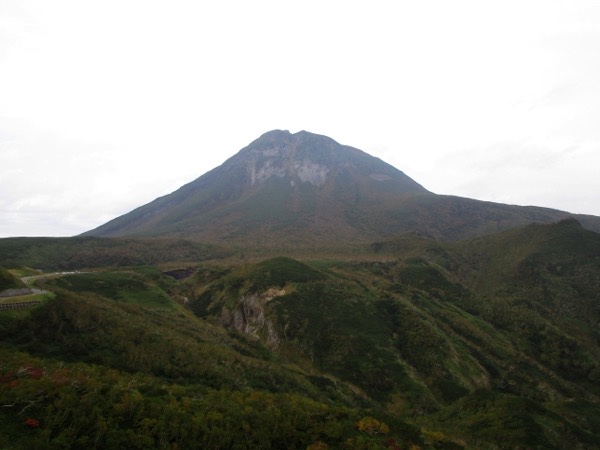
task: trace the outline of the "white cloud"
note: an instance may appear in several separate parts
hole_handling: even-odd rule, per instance
[[[600,190],[593,167],[598,167],[600,96],[600,7],[596,3],[580,1],[511,1],[494,4],[476,1],[403,3],[385,1],[370,5],[363,2],[203,2],[107,1],[96,3],[60,0],[54,1],[4,1],[0,6],[0,217],[1,234],[71,234],[81,232],[168,192],[213,168],[264,132],[276,128],[314,131],[382,157],[433,191],[515,203],[541,202],[547,206],[600,215],[600,207],[587,196]]]

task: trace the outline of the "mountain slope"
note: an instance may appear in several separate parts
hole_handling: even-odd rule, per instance
[[[408,231],[418,231],[429,237],[457,239],[489,233],[532,222],[552,222],[568,217],[568,213],[543,208],[511,206],[433,194],[392,166],[357,149],[339,144],[330,138],[302,131],[294,134],[277,130],[266,133],[223,164],[169,195],[157,199],[86,233],[91,236],[151,236],[172,237],[257,247],[291,248],[328,245],[347,245],[352,242],[364,243],[396,236]],[[590,227],[600,227],[600,218],[586,218]]]
[[[599,448],[600,442],[595,417],[600,411],[600,336],[598,332],[600,279],[600,235],[583,229],[573,219],[550,225],[531,225],[475,240],[447,243],[408,236],[401,241],[378,245],[379,252],[396,255],[396,260],[385,262],[317,262],[305,264],[283,257],[241,267],[207,278],[205,270],[199,270],[194,279],[196,290],[189,305],[198,316],[249,335],[309,371],[322,372],[350,384],[397,415],[408,416],[426,428],[441,429],[448,435],[468,443],[468,448],[492,448],[489,443],[503,441],[506,448],[568,448]],[[563,437],[556,434],[555,429],[563,430]]]

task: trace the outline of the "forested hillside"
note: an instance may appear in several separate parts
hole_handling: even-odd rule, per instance
[[[305,448],[313,444],[320,449],[325,441],[337,446],[365,447],[386,441],[407,444],[424,444],[421,432],[401,419],[371,408],[376,404],[359,395],[348,386],[317,374],[311,374],[284,360],[260,344],[194,317],[184,306],[186,287],[152,268],[71,275],[50,281],[44,286],[56,293],[55,299],[30,310],[0,311],[0,392],[1,404],[0,447],[8,449],[116,448]]]
[[[600,448],[600,349],[599,345],[600,237],[571,220],[551,225],[532,225],[483,238],[445,243],[410,234],[396,240],[379,242],[346,259],[320,259],[281,257],[251,260],[233,258],[177,263],[172,259],[164,266],[119,266],[57,276],[39,282],[55,296],[27,310],[0,311],[0,416],[0,447],[10,449],[39,448],[370,448],[480,448]]]

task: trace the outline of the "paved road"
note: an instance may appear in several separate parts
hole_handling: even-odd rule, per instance
[[[24,283],[29,287],[31,287],[31,284],[38,280],[56,277],[66,275],[85,273],[86,272],[72,271],[66,272],[60,272],[46,273],[38,275],[22,277],[21,280]]]
[[[1,296],[0,299],[10,299],[16,297],[27,295],[36,295],[49,293],[49,291],[32,287],[33,283],[38,280],[74,274],[85,273],[83,272],[56,272],[52,273],[48,273],[33,276],[21,277],[21,281],[27,286],[28,292],[23,292],[23,289],[7,290],[10,291],[14,291],[14,294]],[[0,303],[0,310],[5,309],[21,309],[39,304],[42,300],[33,300],[25,302],[4,302]]]

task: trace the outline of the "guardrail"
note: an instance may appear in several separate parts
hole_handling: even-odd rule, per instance
[[[20,302],[4,303],[0,303],[0,310],[13,309],[24,309],[42,303],[42,301],[40,300],[32,300],[34,301]]]

